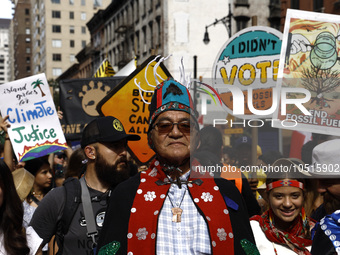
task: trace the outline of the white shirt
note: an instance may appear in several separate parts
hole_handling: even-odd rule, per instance
[[[261,255],[275,255],[275,252],[274,247],[276,250],[278,255],[296,255],[296,253],[292,250],[286,246],[272,242],[268,240],[265,234],[262,230],[258,221],[252,220],[250,223],[254,236],[256,244],[257,247]],[[306,246],[307,250],[311,251],[311,246]]]
[[[26,232],[27,244],[30,249],[29,255],[35,255],[43,240],[42,240],[34,230],[32,227],[28,227],[26,230]],[[7,252],[5,251],[4,244],[4,238],[2,230],[0,232],[0,255],[7,255]]]

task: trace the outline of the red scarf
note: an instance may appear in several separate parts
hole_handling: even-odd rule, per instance
[[[253,216],[250,220],[254,220],[258,221],[262,230],[265,234],[269,241],[280,244],[286,245],[292,250],[298,254],[302,254],[309,255],[311,254],[305,247],[312,245],[312,241],[310,235],[310,229],[314,228],[315,222],[305,215],[304,207],[302,208],[301,213],[295,221],[293,222],[291,227],[285,231],[280,230],[275,227],[273,223],[273,213],[271,209],[268,210],[261,215],[262,216],[257,215]]]
[[[168,192],[170,185],[157,185],[156,181],[166,182],[168,179],[157,160],[154,160],[148,170],[140,174],[140,184],[135,197],[131,211],[129,223],[128,236],[128,248],[127,253],[131,252],[134,254],[156,254],[156,238],[158,217]],[[208,226],[213,254],[222,254],[227,251],[234,255],[234,239],[228,210],[225,202],[213,178],[200,178],[204,182],[200,185],[193,183],[188,183],[188,191],[197,207],[200,208],[203,213]],[[198,173],[192,171],[188,181],[193,181],[197,179],[193,177],[203,177]],[[210,199],[205,199],[207,195]]]

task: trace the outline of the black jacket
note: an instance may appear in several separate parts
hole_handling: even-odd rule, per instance
[[[128,180],[118,185],[110,198],[108,208],[105,217],[104,225],[98,242],[97,252],[105,245],[114,241],[120,242],[120,248],[117,254],[127,254],[127,238],[130,214],[136,193],[140,183],[140,174],[135,175]],[[245,253],[240,244],[241,240],[246,239],[254,244],[255,242],[249,221],[247,210],[243,199],[236,187],[231,182],[224,179],[214,179],[219,188],[220,192],[238,204],[239,206],[238,210],[236,211],[228,207],[231,222],[234,236],[234,254],[245,254]],[[199,210],[201,214],[203,213]]]

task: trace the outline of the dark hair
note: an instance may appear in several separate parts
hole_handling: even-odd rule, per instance
[[[312,152],[315,146],[316,147],[318,144],[319,143],[315,140],[311,140],[313,141],[309,141],[302,146],[301,151],[301,158],[305,163],[309,165],[312,164]]]
[[[273,168],[273,171],[269,171],[267,175],[266,182],[267,185],[273,182],[278,180],[289,179],[296,180],[305,184],[305,178],[307,177],[304,173],[305,169],[303,168],[304,164],[301,160],[294,158],[282,158],[277,160],[272,164]],[[285,168],[282,167],[287,167]]]
[[[48,165],[50,168],[50,164],[48,160],[48,155],[45,156],[26,161],[25,164],[24,168],[29,172],[35,177],[43,165]],[[27,196],[26,200],[29,204],[30,203],[34,200],[32,200],[32,195],[33,189],[32,189],[30,194]],[[43,193],[44,195],[48,193],[52,187],[52,186],[44,188],[43,189]]]
[[[264,153],[260,156],[259,155],[259,159],[260,159],[266,164],[272,165],[277,159],[283,158],[282,154],[281,153],[281,152],[273,150],[269,151],[268,151]]]
[[[212,126],[206,126],[199,131],[200,137],[200,146],[198,150],[198,151],[207,150],[218,155],[221,155],[223,143],[223,140],[221,132],[216,128]]]
[[[36,176],[37,173],[40,168],[45,164],[50,165],[49,161],[48,160],[48,156],[45,156],[41,157],[29,160],[25,162],[25,164],[24,168],[28,171],[33,175]]]
[[[77,148],[79,149],[74,150],[71,155],[68,161],[65,175],[65,179],[67,179],[69,177],[80,177],[83,171],[86,166],[86,164],[83,164],[82,161],[86,159],[85,153],[84,152],[82,148]]]
[[[1,225],[0,226],[4,234],[4,247],[7,254],[29,254],[30,249],[27,245],[26,235],[24,229],[22,225],[23,219],[23,209],[21,201],[18,195],[14,184],[13,177],[8,167],[1,158],[0,161],[0,186],[2,190],[3,194],[3,202],[0,208]]]
[[[235,160],[236,160],[236,155],[235,151],[232,147],[228,146],[224,146],[226,147],[223,147],[222,153],[225,154],[227,154],[230,159]]]

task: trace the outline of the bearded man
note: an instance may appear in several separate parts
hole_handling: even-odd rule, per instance
[[[171,78],[170,78],[156,87],[151,102],[148,135],[149,146],[156,152],[156,157],[151,164],[148,170],[140,173],[117,186],[110,198],[105,220],[98,244],[98,254],[148,254],[171,255],[206,254],[256,254],[256,248],[247,213],[246,207],[240,193],[232,183],[224,179],[214,179],[209,173],[199,172],[200,166],[198,161],[190,157],[199,145],[199,127],[197,121],[197,113],[193,108],[191,97],[187,88]]]
[[[119,120],[111,116],[97,118],[89,123],[83,130],[81,145],[86,156],[86,170],[84,176],[79,180],[74,178],[66,180],[63,187],[56,188],[49,192],[40,203],[34,214],[30,224],[43,240],[42,246],[50,241],[55,234],[58,246],[59,254],[93,254],[97,239],[102,226],[109,196],[117,184],[130,177],[130,171],[127,160],[127,141],[140,139],[139,135],[130,135],[126,133],[122,124]]]

